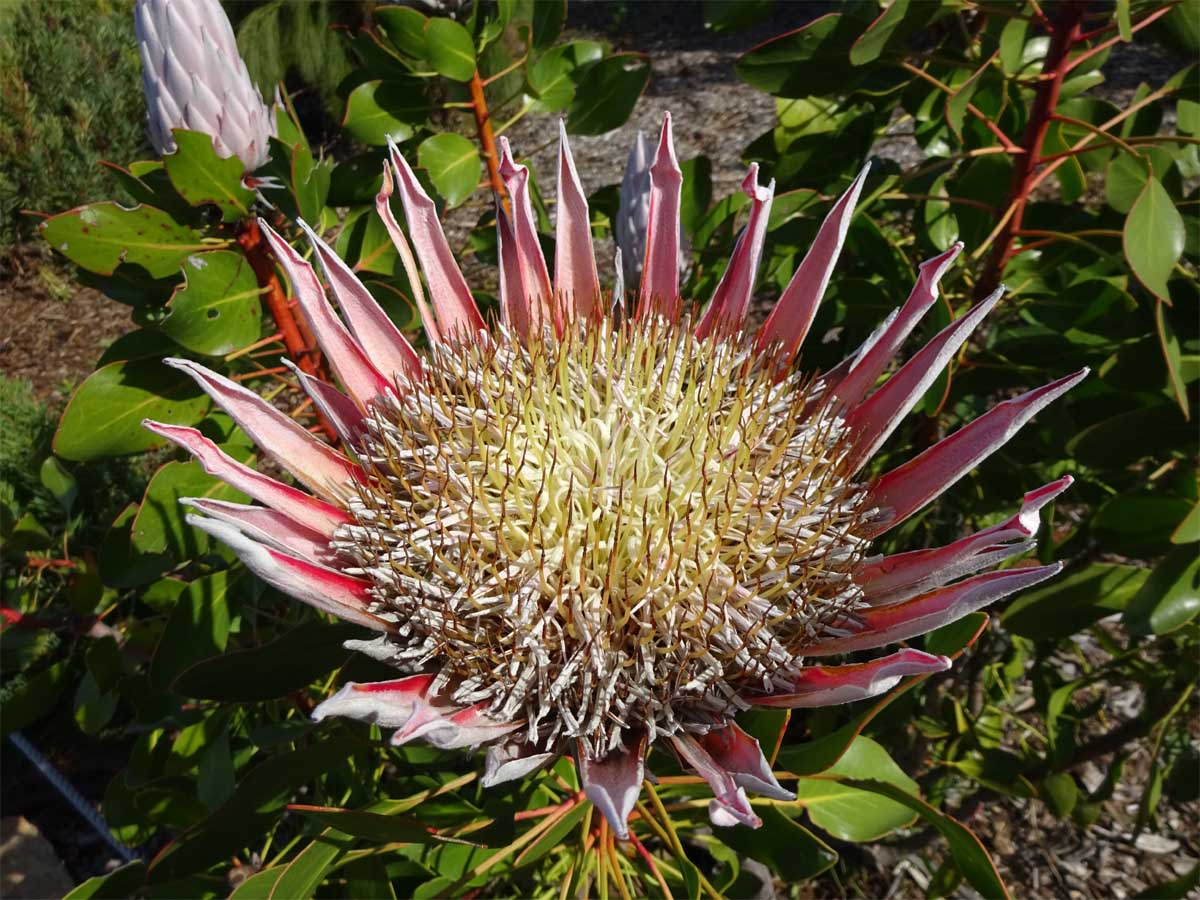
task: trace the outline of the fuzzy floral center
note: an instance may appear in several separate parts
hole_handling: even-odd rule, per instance
[[[746,339],[698,340],[690,324],[656,320],[594,323],[522,344],[501,333],[488,342],[448,342],[433,349],[420,383],[400,386],[402,398],[370,419],[358,453],[369,476],[350,505],[356,523],[340,528],[334,544],[373,583],[377,609],[397,621],[392,661],[405,670],[439,669],[439,684],[460,704],[484,703],[499,720],[525,719],[530,741],[543,747],[571,737],[601,756],[620,746],[632,729],[656,735],[705,730],[746,706],[740,695],[786,688],[799,670],[806,646],[859,603],[860,591],[849,575],[867,543],[855,535],[864,493],[846,470],[842,421],[821,402],[820,387],[795,375],[781,378]]]

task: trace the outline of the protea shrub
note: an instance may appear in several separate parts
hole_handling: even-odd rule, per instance
[[[873,556],[871,542],[922,509],[1087,374],[1084,370],[1008,400],[891,471],[869,477],[862,470],[1001,296],[999,290],[948,326],[880,383],[905,339],[938,296],[938,282],[962,246],[924,263],[909,299],[852,356],[826,372],[806,372],[796,358],[835,266],[866,172],[836,202],[765,323],[751,329],[748,314],[773,196],[752,165],[743,186],[750,199],[749,219],[716,292],[702,310],[679,294],[680,180],[668,115],[653,158],[641,280],[628,301],[600,290],[585,196],[563,132],[558,155],[556,246],[552,276],[536,234],[527,172],[501,143],[508,206],[498,203],[500,322],[486,323],[454,258],[431,201],[394,145],[376,207],[405,262],[429,348],[419,353],[383,313],[351,269],[307,226],[302,226],[342,316],[337,315],[313,266],[264,222],[263,231],[340,386],[297,372],[302,387],[341,437],[332,447],[249,390],[188,360],[174,359],[297,484],[278,481],[231,459],[195,429],[152,421],[146,427],[192,452],[206,468],[262,505],[189,499],[191,523],[225,542],[264,581],[304,602],[376,633],[347,645],[397,669],[394,681],[346,684],[316,708],[313,717],[348,716],[391,729],[393,745],[421,739],[441,749],[486,747],[485,786],[520,778],[568,753],[574,757],[588,797],[622,838],[645,777],[646,750],[655,743],[708,781],[715,825],[759,824],[745,792],[789,799],[757,744],[734,720],[753,707],[812,708],[855,701],[887,691],[905,676],[946,670],[950,659],[909,648],[837,665],[836,658],[906,641],[1055,575],[1058,564],[983,571],[1033,548],[1039,509],[1069,486],[1069,477],[1029,491],[1011,519],[943,547]],[[388,207],[397,189],[407,220],[407,236]]]
[[[147,131],[151,144],[161,156],[177,150],[172,129],[185,129],[211,135],[216,152],[225,159],[236,155],[250,172],[262,165],[269,156],[269,139],[275,132],[274,115],[250,79],[245,62],[239,54],[233,30],[218,0],[138,0],[135,9],[135,29],[143,67],[143,84],[147,105]]]

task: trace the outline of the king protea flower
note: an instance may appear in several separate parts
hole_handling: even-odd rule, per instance
[[[263,164],[269,156],[269,139],[275,132],[274,116],[249,77],[244,60],[239,53],[232,28],[218,0],[136,0],[135,27],[143,68],[143,84],[148,110],[148,137],[159,155],[173,154],[177,147],[171,129],[186,129],[211,135],[216,152],[225,159],[236,155],[250,172]]]
[[[378,633],[347,645],[397,668],[395,681],[346,685],[318,706],[313,717],[348,716],[390,728],[394,745],[420,738],[442,749],[488,746],[484,785],[520,778],[566,753],[573,754],[587,795],[621,836],[640,789],[648,745],[657,741],[712,785],[712,822],[759,824],[745,791],[788,799],[755,741],[734,720],[755,706],[809,708],[861,700],[888,690],[904,676],[943,671],[951,660],[910,648],[839,666],[829,659],[909,640],[1058,573],[1058,564],[979,572],[1032,548],[1041,507],[1070,485],[1069,476],[1029,492],[1013,518],[942,547],[873,557],[870,542],[916,513],[1009,439],[1031,417],[1086,376],[1082,371],[1003,403],[892,471],[868,478],[859,474],[1001,295],[986,298],[878,384],[901,344],[936,299],[938,280],[961,250],[960,245],[923,264],[909,300],[860,349],[827,373],[802,373],[794,363],[842,245],[866,172],[833,206],[808,253],[762,328],[748,329],[747,314],[773,196],[752,165],[743,186],[751,200],[748,222],[708,308],[699,314],[679,295],[680,174],[667,117],[654,158],[643,273],[633,310],[618,318],[599,288],[585,197],[564,133],[560,135],[555,265],[552,277],[535,232],[527,172],[502,141],[502,165],[512,215],[498,205],[500,323],[487,326],[451,252],[431,201],[394,145],[376,207],[405,261],[430,349],[419,354],[383,313],[351,269],[307,226],[303,227],[342,315],[336,315],[312,266],[265,223],[263,229],[342,388],[298,372],[301,386],[340,434],[341,448],[329,446],[249,390],[188,360],[175,360],[300,486],[284,484],[234,461],[193,428],[148,422],[146,427],[186,448],[212,473],[254,498],[260,507],[193,498],[191,523],[225,542],[264,581],[306,603]],[[388,208],[396,184],[409,223],[407,239]],[[409,239],[429,287],[426,302]]]

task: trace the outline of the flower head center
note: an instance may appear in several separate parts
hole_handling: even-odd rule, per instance
[[[820,403],[820,388],[793,376],[781,378],[744,339],[699,340],[689,326],[657,320],[597,324],[521,344],[502,334],[491,344],[440,344],[428,360],[423,380],[373,419],[360,451],[369,478],[351,507],[358,523],[342,528],[337,543],[373,581],[379,606],[397,617],[396,662],[415,669],[438,657],[444,682],[460,703],[485,703],[501,718],[527,718],[531,739],[541,744],[572,736],[601,754],[620,744],[628,728],[670,733],[717,723],[741,707],[739,693],[779,688],[798,670],[804,648],[821,628],[853,606],[860,595],[849,574],[866,543],[854,536],[863,492],[845,473],[841,420]]]

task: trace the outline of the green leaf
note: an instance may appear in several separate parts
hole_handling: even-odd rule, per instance
[[[168,314],[159,327],[182,347],[199,354],[221,356],[242,348],[256,340],[261,335],[261,312],[260,291],[255,274],[244,256],[235,251],[219,250],[188,257],[183,267],[185,282],[175,290],[168,304]]]
[[[712,162],[705,156],[700,156],[682,162],[680,167],[682,172],[680,215],[681,223],[684,233],[690,236],[694,235],[712,200]]]
[[[222,244],[206,242],[198,231],[179,224],[162,211],[146,205],[127,210],[113,202],[102,202],[80,207],[49,218],[38,225],[43,237],[56,250],[83,268],[95,273],[111,275],[120,263],[141,266],[151,278],[161,278],[175,273],[183,259],[193,253],[214,248]]]
[[[991,60],[989,59],[972,73],[969,78],[955,89],[953,93],[946,99],[946,119],[952,130],[961,138],[963,123],[966,115],[967,109],[984,73],[988,70]]]
[[[749,27],[772,14],[775,8],[774,0],[703,0],[702,8],[704,27],[717,35]]]
[[[284,874],[285,868],[282,864],[257,872],[238,885],[236,889],[229,895],[229,900],[270,900],[274,895],[275,887]]]
[[[1123,245],[1125,256],[1139,281],[1159,299],[1169,303],[1170,297],[1167,281],[1184,248],[1185,232],[1183,220],[1157,176],[1148,179],[1126,218],[1123,233]]]
[[[425,29],[430,19],[416,10],[406,6],[381,5],[372,10],[372,16],[377,26],[382,27],[388,41],[393,47],[416,62],[424,62],[426,57]]]
[[[1048,775],[1043,781],[1041,787],[1042,796],[1054,815],[1058,818],[1065,818],[1071,814],[1079,799],[1079,792],[1078,787],[1074,779],[1070,774],[1064,772]]]
[[[1150,167],[1145,156],[1117,153],[1108,164],[1105,176],[1105,192],[1106,200],[1111,207],[1121,213],[1128,213],[1144,188],[1147,180],[1150,176]]]
[[[81,730],[86,734],[95,735],[109,722],[115,712],[119,698],[115,691],[102,691],[96,681],[92,673],[87,671],[77,686],[74,703],[74,717]]]
[[[555,42],[561,33],[566,16],[567,8],[566,0],[537,0],[533,5],[532,14],[531,37],[532,47],[536,50],[546,48]]]
[[[179,425],[192,425],[199,421],[210,406],[209,398],[201,392],[190,377],[154,359],[112,363],[101,368],[88,377],[73,395],[61,419],[53,441],[54,451],[61,458],[72,461],[83,461],[124,454],[136,453],[164,445],[166,441],[143,428],[142,420],[148,418]]]
[[[892,784],[876,781],[851,782],[862,790],[876,792],[910,808],[937,830],[946,838],[954,863],[970,884],[986,898],[999,898],[1006,900],[1010,897],[990,857],[977,836],[967,827],[936,809],[920,798]]]
[[[62,900],[118,900],[138,894],[145,878],[145,864],[140,860],[135,860],[106,874],[92,877],[79,885],[64,896]]]
[[[846,92],[852,89],[867,70],[854,67],[849,60],[850,47],[861,32],[859,23],[840,13],[832,13],[820,17],[804,26],[759,45],[742,55],[735,63],[735,71],[739,78],[752,86],[778,97],[804,97]]]
[[[1023,593],[1002,615],[1000,620],[1005,630],[1030,639],[1050,641],[1063,639],[1124,608],[1143,585],[1148,575],[1146,570],[1127,565],[1096,563],[1051,580],[1043,586]]]
[[[479,182],[482,174],[482,163],[476,144],[460,135],[450,132],[442,132],[423,141],[418,148],[418,164],[427,170],[435,187],[445,200],[448,207],[458,206],[472,194]]]
[[[342,124],[352,135],[364,143],[375,146],[385,145],[389,137],[398,142],[412,138],[415,126],[425,121],[429,114],[429,105],[420,81],[416,79],[390,79],[364,82],[353,89],[348,98]]]
[[[788,817],[778,805],[772,805],[758,809],[763,826],[757,831],[738,827],[719,830],[715,834],[721,843],[768,866],[772,873],[793,885],[809,880],[832,867],[838,859],[837,853],[818,837],[793,819]]]
[[[210,136],[201,132],[173,129],[177,150],[163,158],[164,167],[176,191],[192,206],[215,204],[222,212],[222,221],[231,222],[247,218],[254,201],[253,193],[241,185],[246,165],[236,156],[222,158],[217,154]]]
[[[268,895],[273,900],[310,900],[324,878],[325,874],[341,855],[352,847],[353,841],[335,831],[327,829],[298,853],[292,860],[282,867],[283,871]]]
[[[893,0],[889,4],[853,44],[849,52],[850,62],[857,67],[873,61],[879,57],[903,20],[909,5],[908,0]]]
[[[309,622],[301,625],[266,644],[205,659],[186,668],[172,684],[173,690],[186,696],[214,700],[240,702],[273,699],[303,688],[345,663],[351,653],[342,647],[343,641],[363,636],[362,628],[344,623]]]
[[[183,833],[157,854],[148,873],[153,884],[194,872],[237,852],[248,843],[260,841],[285,803],[310,781],[334,772],[343,772],[350,759],[364,747],[360,742],[346,738],[326,738],[321,741],[297,750],[275,754],[257,765],[240,781],[230,799],[215,813]]]
[[[178,598],[168,617],[154,653],[150,668],[151,681],[160,690],[167,690],[175,678],[194,663],[223,653],[227,644],[230,625],[230,615],[227,597],[229,590],[244,575],[245,569],[222,571],[192,581]]]
[[[572,42],[549,49],[527,68],[527,84],[536,97],[531,108],[535,112],[548,113],[561,111],[569,107],[576,94],[575,75],[580,67],[600,60],[603,56],[603,47],[598,42],[582,40]]]
[[[246,496],[214,476],[207,474],[198,462],[173,460],[162,465],[151,478],[131,530],[132,547],[140,554],[169,553],[178,563],[194,558],[208,551],[210,544],[208,537],[185,521],[186,510],[179,501],[186,496],[245,502]],[[247,455],[243,452],[231,454],[244,460]]]
[[[53,456],[48,456],[43,462],[39,471],[39,482],[51,493],[62,508],[64,513],[69,514],[78,494],[78,484],[74,476]]]
[[[1095,511],[1091,524],[1096,536],[1110,552],[1153,555],[1169,540],[1170,533],[1189,509],[1189,500],[1158,492],[1136,491],[1111,497]]]
[[[531,864],[562,844],[568,833],[579,825],[590,807],[588,803],[582,801],[559,815],[559,819],[531,844],[523,849],[521,853],[514,859],[513,867],[517,868]]]
[[[928,675],[908,679],[900,686],[894,689],[857,716],[834,731],[804,743],[796,744],[785,744],[777,756],[777,768],[802,776],[818,774],[829,769],[844,755],[870,721],[899,697],[926,679]]]
[[[913,812],[906,806],[844,783],[842,779],[874,779],[891,784],[908,793],[918,794],[918,785],[903,772],[880,745],[868,738],[859,735],[853,742],[842,757],[819,778],[799,778],[796,788],[797,803],[807,811],[813,823],[839,839],[860,842],[875,840],[911,823],[914,818]]]
[[[633,53],[618,53],[581,68],[576,72],[576,91],[567,116],[567,130],[574,134],[600,134],[615,129],[626,122],[649,79],[650,65],[645,55]]]
[[[1200,557],[1192,547],[1182,546],[1174,549],[1157,565],[1125,609],[1122,619],[1124,625],[1131,633],[1139,635],[1160,635],[1176,630],[1191,621],[1200,611]]]
[[[931,199],[924,202],[924,216],[927,236],[936,248],[941,251],[948,249],[958,238],[959,234],[958,222],[948,198],[946,187],[947,175],[943,175],[934,181],[929,190],[931,197],[948,199]]]
[[[1116,0],[1115,16],[1118,28],[1118,33],[1122,41],[1127,42],[1132,41],[1133,37],[1132,25],[1130,11],[1130,0]]]
[[[1119,468],[1144,458],[1179,449],[1190,455],[1195,443],[1194,428],[1183,421],[1176,407],[1163,403],[1110,416],[1086,428],[1067,443],[1067,451],[1076,459],[1088,465],[1106,468]],[[1130,434],[1138,434],[1138,440],[1127,440]]]
[[[1169,385],[1184,418],[1190,420],[1190,406],[1183,374],[1183,362],[1179,342],[1165,314],[1167,304],[1160,299],[1156,304],[1155,313],[1156,329],[1160,346],[1167,369]]]
[[[289,809],[351,836],[379,843],[397,842],[404,843],[425,844],[434,842],[436,838],[431,832],[431,827],[423,823],[417,818],[381,814],[364,810],[357,810],[296,804],[291,804]]]
[[[999,40],[999,57],[1002,69],[1006,75],[1011,76],[1018,74],[1022,68],[1028,22],[1024,17],[1014,16],[1007,21],[1001,32]]]
[[[956,655],[972,644],[982,632],[989,620],[989,614],[978,611],[926,634],[923,640],[925,651],[932,654],[950,656]]]
[[[1171,534],[1170,540],[1171,544],[1186,544],[1200,541],[1200,502],[1197,502]]]
[[[425,29],[426,56],[438,73],[453,80],[463,82],[470,81],[475,72],[476,66],[475,48],[470,33],[460,24],[450,19],[438,17],[430,20]]]
[[[48,713],[54,711],[59,697],[70,682],[68,660],[61,660],[33,677],[8,689],[0,702],[0,737],[5,737],[12,732],[22,730]]]

